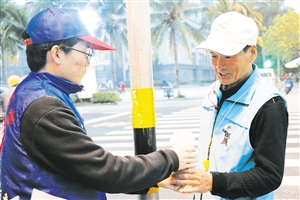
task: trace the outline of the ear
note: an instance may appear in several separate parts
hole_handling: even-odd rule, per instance
[[[61,63],[60,56],[61,52],[62,52],[59,46],[58,45],[54,45],[50,50],[50,56],[53,62],[58,63],[56,64],[60,64]]]
[[[254,62],[257,56],[257,49],[255,45],[251,46],[251,48],[249,50],[251,62]]]

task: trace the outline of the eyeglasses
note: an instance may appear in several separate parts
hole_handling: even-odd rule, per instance
[[[93,53],[92,49],[88,48],[86,52],[81,51],[77,49],[67,46],[63,46],[66,48],[68,48],[78,52],[82,53],[86,55],[86,58],[89,65],[90,63],[90,62],[92,55],[92,51]]]

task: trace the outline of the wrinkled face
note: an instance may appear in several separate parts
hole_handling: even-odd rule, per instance
[[[90,65],[89,64],[86,54],[76,51],[77,50],[85,52],[87,51],[87,43],[85,42],[80,42],[75,45],[71,48],[77,49],[76,50],[72,50],[68,53],[64,55],[61,63],[59,76],[71,82],[81,85],[81,81],[87,70],[86,68]]]
[[[252,72],[252,64],[251,64],[255,59],[257,54],[256,47],[257,46],[251,46],[245,53],[242,49],[238,54],[231,56],[227,56],[214,52],[210,52],[211,56],[210,55],[211,62],[214,68],[216,74],[221,84],[231,86],[235,85],[235,84],[248,78]]]

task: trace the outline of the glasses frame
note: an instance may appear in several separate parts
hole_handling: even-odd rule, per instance
[[[88,48],[87,51],[89,52],[84,52],[79,50],[72,47],[66,46],[62,46],[64,47],[78,52],[86,55],[86,58],[89,65],[90,63],[90,61],[93,55],[92,56],[93,50],[90,48]]]

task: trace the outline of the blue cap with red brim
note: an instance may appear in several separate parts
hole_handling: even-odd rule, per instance
[[[25,29],[26,33],[30,36],[30,43],[37,44],[51,42],[55,41],[68,39],[76,37],[81,39],[89,43],[91,49],[100,50],[116,50],[112,47],[98,39],[90,35],[90,34],[85,25],[80,18],[79,11],[75,9],[57,8],[48,8],[41,11],[31,18]],[[28,42],[24,41],[28,44]]]

